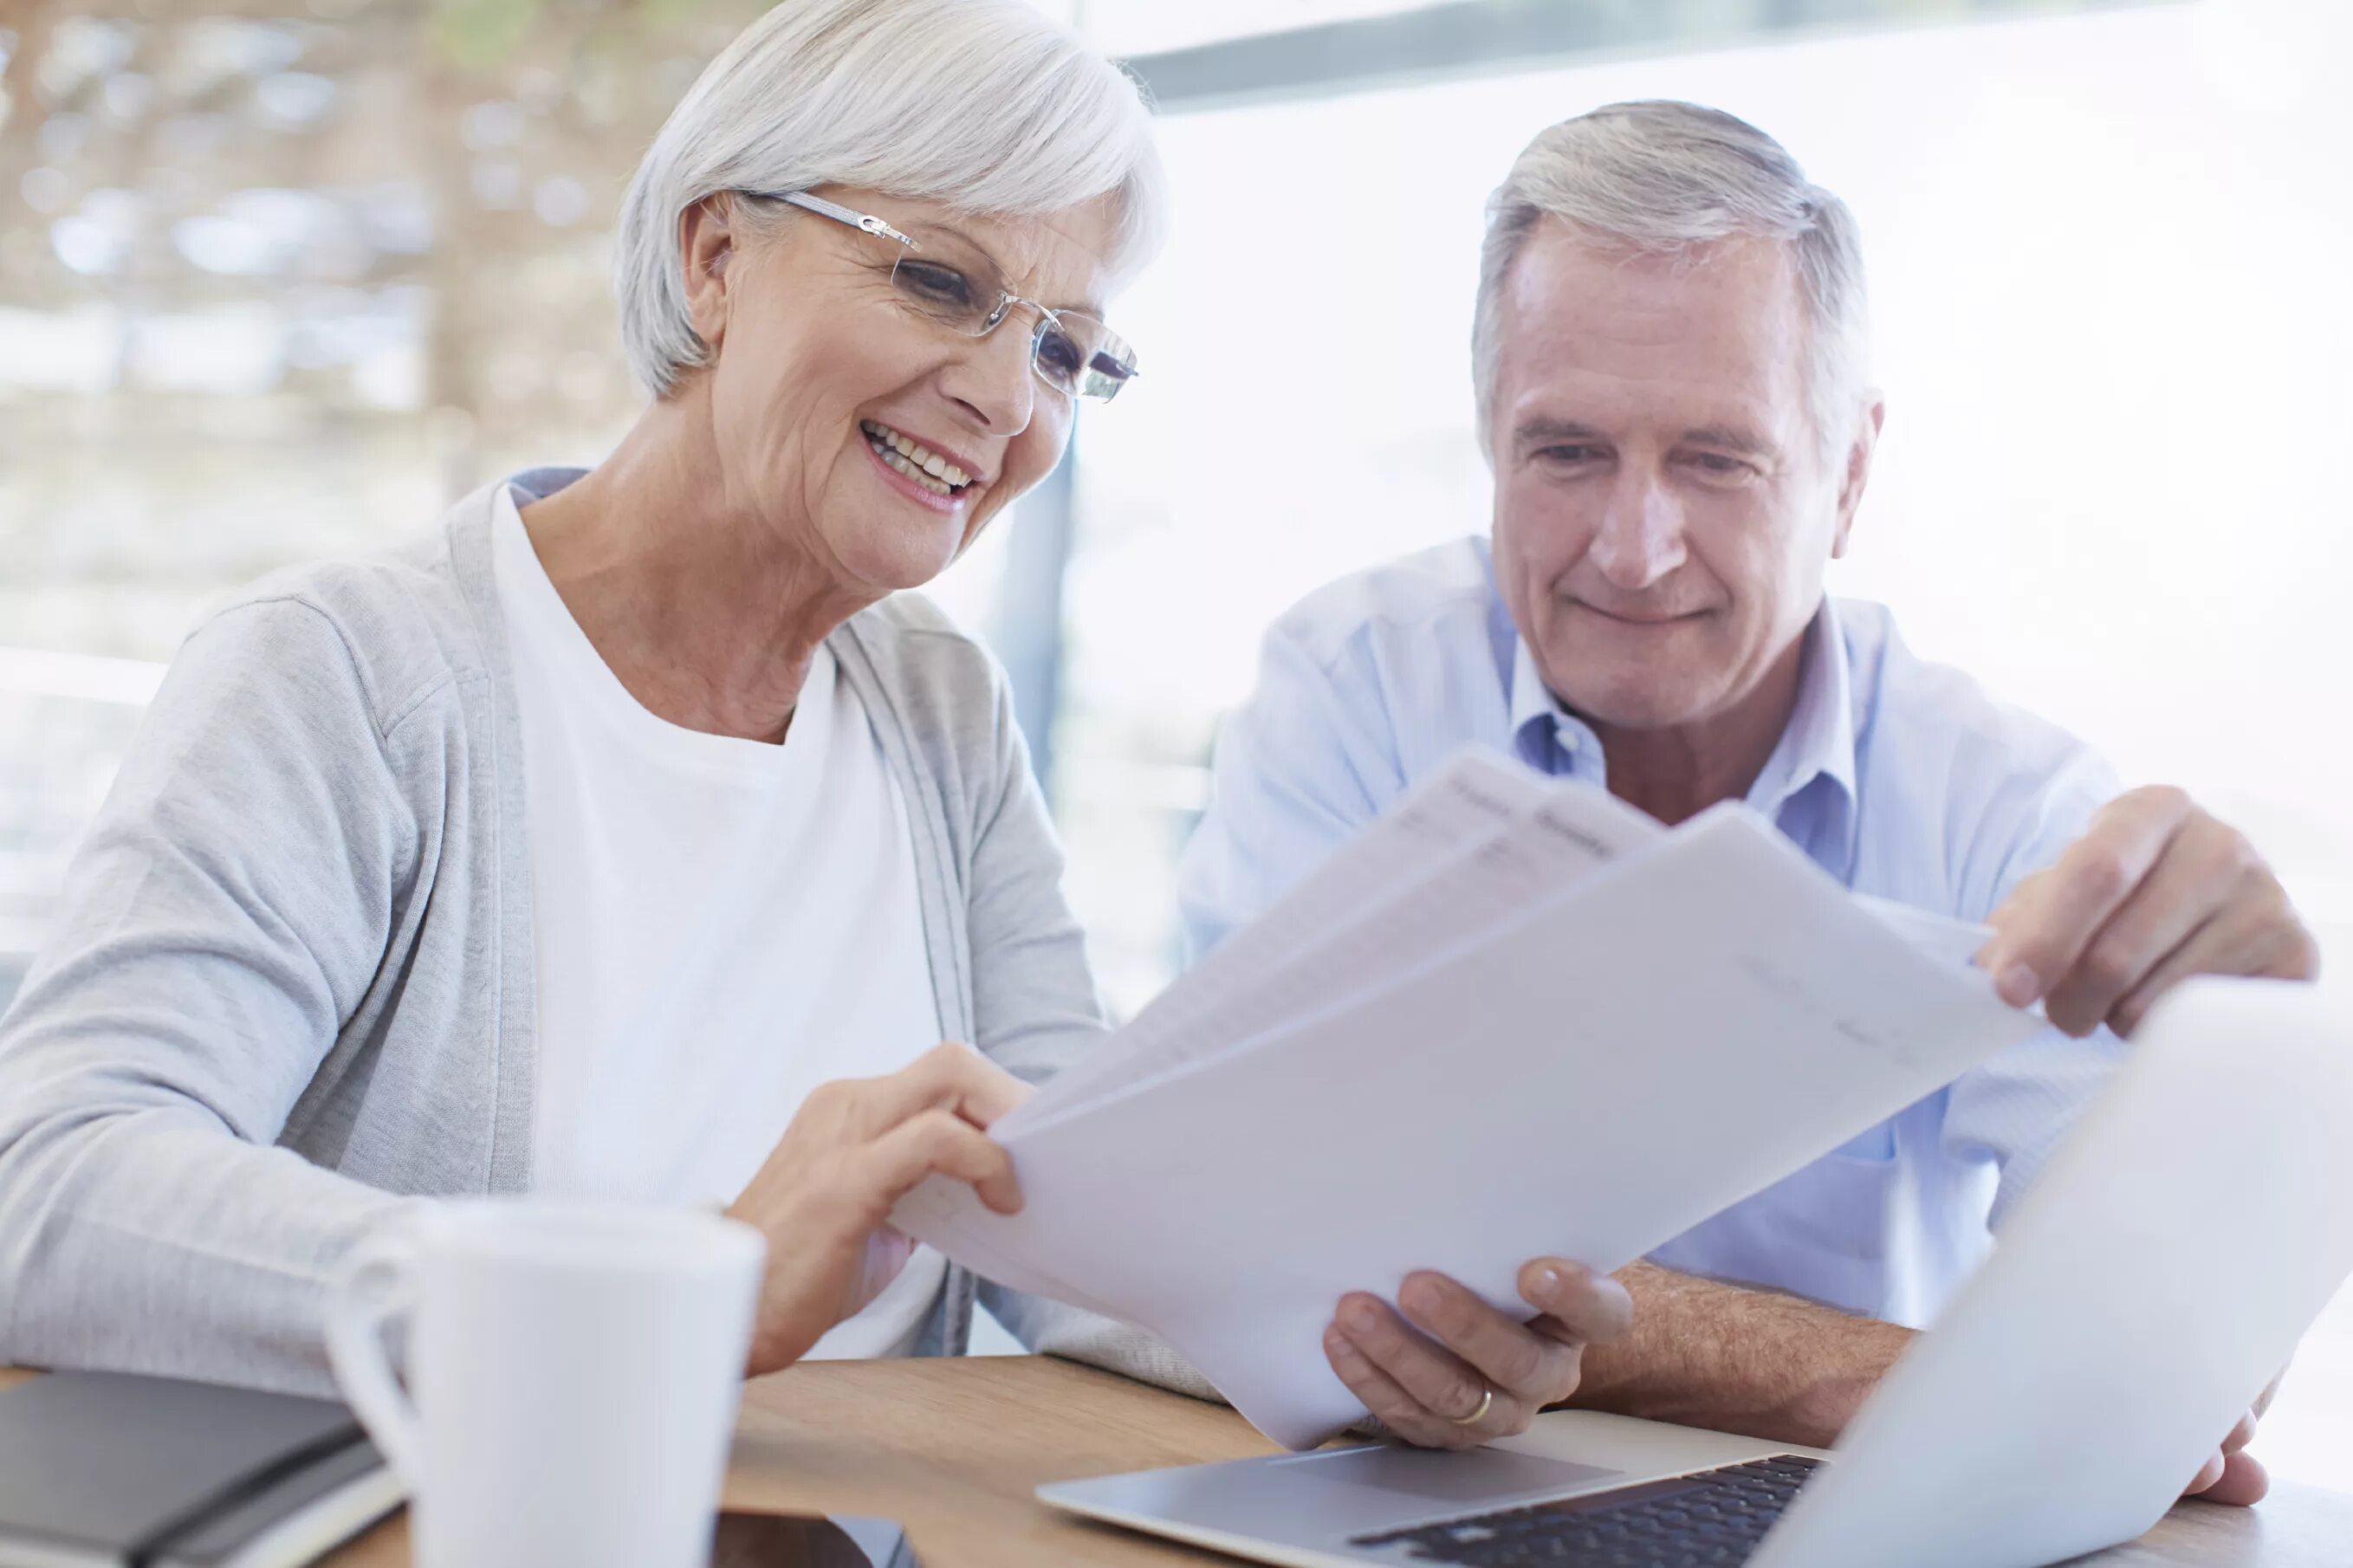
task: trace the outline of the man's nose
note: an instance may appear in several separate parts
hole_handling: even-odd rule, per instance
[[[1683,563],[1686,557],[1683,510],[1672,493],[1651,476],[1629,472],[1612,491],[1602,524],[1589,550],[1589,557],[1605,580],[1621,591],[1637,592],[1651,587]]]
[[[1042,390],[1032,369],[1032,332],[1018,308],[987,335],[972,341],[943,376],[942,388],[963,408],[977,429],[1008,440],[1025,431],[1034,414],[1037,395]]]

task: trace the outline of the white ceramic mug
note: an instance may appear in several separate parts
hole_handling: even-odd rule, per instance
[[[512,1198],[437,1204],[361,1246],[329,1288],[327,1349],[345,1396],[412,1494],[412,1542],[417,1568],[703,1568],[725,1469],[766,1248],[755,1229],[700,1211]],[[387,1321],[404,1315],[407,1321],[409,1398],[393,1374],[385,1340]]]

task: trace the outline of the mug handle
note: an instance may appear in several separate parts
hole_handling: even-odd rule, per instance
[[[355,1247],[328,1284],[324,1321],[326,1347],[335,1379],[370,1436],[412,1494],[422,1487],[423,1429],[416,1407],[393,1373],[385,1344],[385,1327],[414,1307],[417,1255],[413,1237],[389,1231],[369,1238]]]

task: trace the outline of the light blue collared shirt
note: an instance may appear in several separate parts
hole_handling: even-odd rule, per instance
[[[1434,548],[1332,584],[1303,600],[1268,633],[1258,689],[1228,723],[1216,752],[1214,799],[1179,868],[1178,895],[1196,956],[1260,912],[1398,798],[1468,744],[1503,748],[1545,773],[1606,784],[1606,763],[1597,734],[1552,696],[1498,596],[1484,538]],[[1849,888],[1966,921],[1982,921],[2021,877],[2053,861],[2118,786],[2088,748],[2052,725],[1993,701],[1965,674],[1913,657],[1882,606],[1831,599],[1809,626],[1797,706],[1746,801]],[[2105,1030],[2078,1042],[2047,1030],[1786,1179],[1678,1237],[1651,1256],[1673,1269],[1776,1287],[1899,1323],[1925,1325],[1989,1247],[1991,1229],[2111,1070],[2123,1047]]]

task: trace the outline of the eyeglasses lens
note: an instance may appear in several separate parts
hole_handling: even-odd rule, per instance
[[[891,282],[897,296],[912,311],[961,335],[979,338],[997,326],[1011,305],[1000,280],[983,260],[953,253],[947,246],[926,240],[923,251],[902,254],[894,264]],[[1054,316],[1040,315],[1032,338],[1032,362],[1041,381],[1068,395],[1096,401],[1109,401],[1136,372],[1134,351],[1103,322],[1083,313],[1066,311]]]

